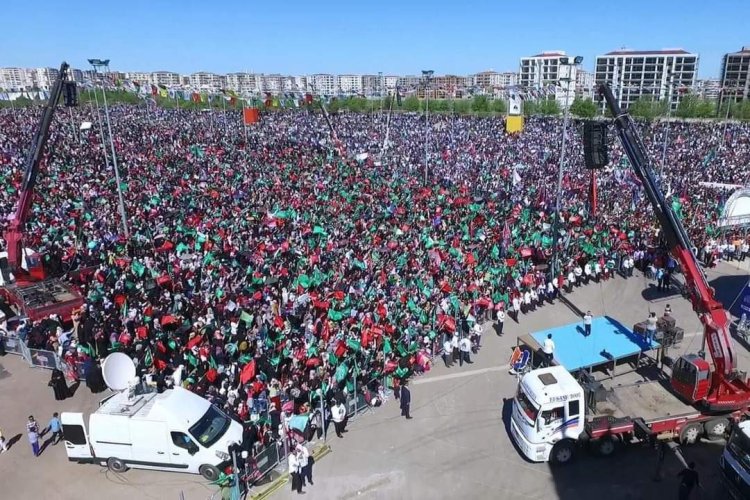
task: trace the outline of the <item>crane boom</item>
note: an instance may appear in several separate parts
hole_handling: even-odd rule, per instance
[[[741,401],[745,403],[750,399],[750,391],[746,382],[738,379],[736,371],[737,367],[735,350],[729,329],[730,320],[723,306],[715,297],[715,291],[709,284],[705,274],[700,266],[687,233],[680,220],[667,202],[659,186],[646,154],[646,150],[632,119],[628,114],[622,111],[609,86],[602,83],[599,88],[614,118],[614,123],[618,136],[637,178],[641,181],[648,199],[657,217],[669,250],[673,256],[680,264],[685,280],[689,299],[703,326],[706,342],[715,366],[711,383],[705,398],[711,407],[734,406]],[[703,399],[693,394],[692,399],[696,400]]]
[[[22,266],[23,233],[30,209],[40,167],[46,144],[49,137],[49,131],[56,107],[63,93],[63,89],[67,76],[68,64],[64,61],[60,67],[58,77],[50,92],[48,101],[44,108],[39,126],[33,138],[26,161],[25,169],[18,202],[13,219],[10,221],[9,228],[5,236],[8,246],[8,264],[12,271],[19,271]]]

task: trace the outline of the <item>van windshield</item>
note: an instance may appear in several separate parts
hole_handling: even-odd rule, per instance
[[[221,438],[231,424],[231,419],[215,406],[211,405],[202,418],[194,425],[189,430],[190,434],[202,445],[207,448],[211,446]]]
[[[517,402],[522,411],[531,422],[536,422],[537,417],[539,410],[529,398],[524,393],[521,385],[519,383],[516,399]]]

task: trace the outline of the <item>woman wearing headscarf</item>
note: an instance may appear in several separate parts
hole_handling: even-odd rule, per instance
[[[72,396],[71,392],[67,385],[63,372],[58,369],[54,369],[52,372],[51,378],[48,385],[53,388],[55,399],[59,401],[64,400],[68,397]]]

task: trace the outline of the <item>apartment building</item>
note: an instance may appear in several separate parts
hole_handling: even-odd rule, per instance
[[[360,75],[338,75],[336,79],[336,86],[338,91],[346,95],[361,94],[363,91],[363,77]],[[379,81],[375,84],[379,86]],[[377,90],[378,86],[375,87]]]
[[[727,101],[737,102],[746,99],[750,99],[750,46],[744,46],[740,51],[732,53],[725,54],[722,61],[721,82],[721,102]]]
[[[197,89],[214,90],[225,88],[226,85],[225,76],[209,72],[198,72],[190,75],[190,84],[192,87]]]
[[[313,92],[319,95],[333,96],[337,94],[337,86],[336,77],[331,74],[313,74],[309,79]]]
[[[607,83],[611,85],[614,94],[622,108],[626,109],[637,100],[641,98],[659,100],[667,99],[673,110],[677,108],[681,96],[694,87],[697,75],[699,55],[678,48],[674,49],[650,50],[642,51],[622,49],[607,53],[596,58],[595,77],[596,84]]]
[[[6,67],[8,68],[0,68],[0,89],[14,91],[26,90],[32,86],[30,83],[30,76],[25,68]]]
[[[152,73],[151,74],[151,83],[158,85],[163,85],[169,87],[173,87],[181,85],[180,75],[178,73],[166,71],[157,71]]]

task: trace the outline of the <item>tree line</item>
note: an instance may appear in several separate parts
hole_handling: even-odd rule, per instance
[[[455,99],[420,99],[415,96],[400,98],[392,96],[382,99],[368,99],[361,97],[332,98],[325,103],[330,112],[346,111],[363,113],[387,111],[391,107],[398,112],[423,112],[428,109],[430,113],[489,116],[503,115],[508,111],[505,99],[491,99],[484,95]],[[670,115],[675,118],[728,119],[750,120],[750,99],[736,103],[724,103],[720,108],[715,100],[704,99],[688,93],[680,101]],[[244,103],[239,99],[233,102],[221,96],[214,96],[208,103],[158,96],[148,98],[154,100],[157,106],[169,109],[241,109]],[[669,116],[667,102],[641,98],[631,104],[627,110],[633,117],[649,120]],[[556,99],[523,100],[523,113],[527,116],[560,116],[564,111]],[[601,104],[587,98],[576,97],[570,107],[571,115],[582,118],[591,118],[603,115],[604,109]],[[144,104],[145,98],[124,90],[107,91],[107,99],[109,104]],[[43,104],[43,101],[21,97],[13,101],[0,101],[0,108],[21,107]],[[81,90],[79,94],[79,102],[86,104],[96,101],[92,92]],[[96,94],[101,101],[101,91]],[[317,102],[312,106],[317,109]]]

